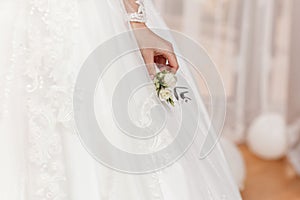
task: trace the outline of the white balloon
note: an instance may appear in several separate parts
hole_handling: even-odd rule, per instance
[[[286,127],[284,118],[280,115],[276,114],[263,114],[254,120],[249,129],[247,137],[247,143],[251,151],[258,156],[265,159],[271,160],[280,158],[284,156],[286,152],[287,148],[287,142]]]
[[[235,144],[229,140],[224,138],[223,137],[220,141],[226,158],[229,165],[229,167],[236,183],[239,187],[241,191],[242,190],[244,189],[244,183],[246,176],[246,170],[244,160],[239,150]]]

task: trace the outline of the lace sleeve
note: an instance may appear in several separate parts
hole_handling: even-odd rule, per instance
[[[144,3],[144,0],[122,0],[124,1],[124,5],[127,13],[127,17],[128,21],[132,22],[145,23],[146,23],[147,19]]]

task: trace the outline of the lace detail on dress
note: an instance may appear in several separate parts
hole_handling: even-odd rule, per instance
[[[28,199],[33,200],[61,200],[68,199],[65,168],[62,141],[63,134],[73,131],[72,98],[72,94],[75,77],[75,66],[72,62],[72,53],[74,49],[74,32],[77,27],[78,13],[77,2],[73,0],[31,0],[26,3],[26,10],[23,9],[22,30],[16,29],[13,45],[12,65],[8,71],[6,85],[9,85],[10,74],[17,74],[22,76],[24,96],[27,102],[28,124],[28,158],[27,191]],[[19,28],[21,24],[17,24]]]

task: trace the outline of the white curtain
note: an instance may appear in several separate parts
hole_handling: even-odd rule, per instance
[[[300,61],[299,55],[300,47],[300,42],[299,38],[300,32],[300,26],[299,22],[300,16],[299,9],[300,11],[300,1],[294,0],[292,6],[293,7],[292,14],[291,40],[290,41],[290,70],[289,75],[290,73],[290,79],[288,87],[289,89],[288,93],[287,116],[287,120],[290,125],[289,127],[290,143],[289,159],[294,166],[298,174],[300,174],[300,138],[299,134],[300,124],[300,96],[299,89],[300,81],[299,77],[300,73],[299,65]]]
[[[157,6],[171,28],[184,32],[204,46],[217,65],[222,75],[227,93],[228,104],[226,124],[224,130],[224,135],[239,143],[244,142],[248,128],[256,117],[265,113],[275,113],[285,119],[287,123],[286,134],[289,140],[290,148],[297,146],[299,135],[299,122],[300,116],[299,99],[299,78],[300,72],[297,66],[299,62],[299,21],[299,14],[300,8],[298,0],[175,0],[167,0],[161,1],[157,0]]]

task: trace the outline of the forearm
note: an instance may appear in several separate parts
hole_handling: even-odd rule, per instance
[[[171,43],[162,38],[150,30],[146,25],[147,18],[146,14],[146,10],[144,6],[144,0],[123,0],[128,16],[128,20],[131,25],[144,60],[151,79],[155,78],[156,70],[156,63],[160,70],[165,70],[170,71],[174,73],[178,70],[178,62]]]
[[[125,7],[125,8],[127,12],[127,13],[131,13],[138,12],[138,8],[139,6],[136,2],[136,0],[123,0]]]

